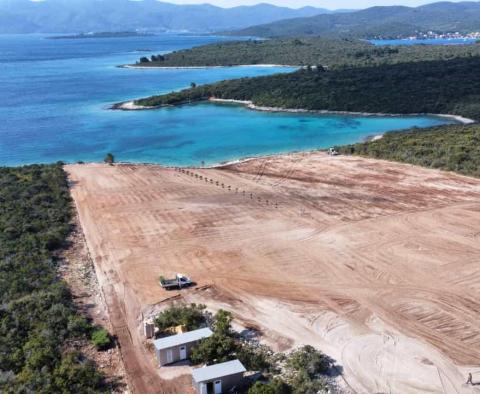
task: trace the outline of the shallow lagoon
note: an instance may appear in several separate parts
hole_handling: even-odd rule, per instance
[[[242,157],[327,147],[336,144],[352,143],[383,132],[415,126],[422,127],[446,123],[445,119],[433,117],[384,117],[319,116],[302,114],[257,112],[235,105],[200,104],[162,110],[126,112],[108,110],[109,105],[115,102],[183,88],[194,82],[198,84],[245,76],[257,76],[294,70],[280,67],[242,67],[203,69],[152,69],[144,70],[119,68],[115,65],[133,62],[141,56],[186,48],[223,39],[216,37],[195,37],[168,35],[151,37],[75,40],[50,40],[38,35],[30,36],[0,36],[0,84],[2,91],[0,98],[0,165],[13,165],[65,161],[100,161],[108,151],[114,153],[118,161],[151,162],[172,165],[212,164]]]

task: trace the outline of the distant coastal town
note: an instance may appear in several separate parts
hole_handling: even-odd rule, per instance
[[[475,39],[480,40],[480,32],[473,32],[465,34],[458,32],[440,33],[432,31],[426,32],[420,32],[407,38],[413,40],[436,39],[450,39],[461,40],[463,39],[468,40]]]

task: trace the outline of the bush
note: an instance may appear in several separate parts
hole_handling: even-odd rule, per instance
[[[112,342],[109,332],[102,328],[98,328],[100,329],[96,329],[92,332],[91,339],[92,344],[99,350],[105,350],[109,348],[112,344]]]
[[[205,363],[208,365],[229,361],[236,358],[235,354],[238,348],[238,343],[235,341],[231,327],[232,315],[228,312],[220,309],[214,317],[213,328],[213,335],[200,341],[199,345],[194,348],[192,352],[191,359],[194,363]]]
[[[236,353],[237,357],[248,370],[255,371],[259,371],[263,373],[270,372],[275,363],[272,360],[274,357],[273,353],[269,347],[261,345],[255,345],[248,342],[242,342],[238,347]]]
[[[300,371],[291,383],[293,389],[291,394],[309,394],[328,393],[328,385],[324,379],[318,378],[312,379],[306,371]]]
[[[248,394],[292,394],[292,388],[282,380],[278,378],[276,378],[267,384],[264,384],[257,382],[249,389]]]
[[[269,384],[265,384],[258,382],[257,382],[248,390],[248,394],[276,394],[276,393],[273,387]]]
[[[178,326],[184,326],[189,331],[201,328],[206,324],[206,320],[205,311],[206,307],[205,305],[193,303],[187,306],[182,305],[180,306],[172,305],[167,309],[162,312],[156,317],[155,322],[156,327],[162,332],[165,332],[167,329]]]
[[[327,373],[332,364],[332,360],[327,356],[309,345],[307,345],[291,353],[287,361],[286,367],[294,371],[304,371],[312,378],[319,374]]]
[[[193,350],[191,356],[192,363],[199,364],[203,363],[210,365],[224,362],[232,360],[236,358],[235,354],[237,347],[235,340],[231,336],[219,335],[218,333],[214,333],[213,335],[200,341],[200,343]]]

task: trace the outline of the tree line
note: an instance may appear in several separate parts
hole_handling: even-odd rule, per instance
[[[36,165],[12,168],[0,168],[0,373],[0,390],[4,393],[90,393],[107,391],[104,378],[97,370],[93,362],[75,350],[75,344],[89,339],[91,334],[96,331],[85,318],[77,313],[67,286],[58,276],[57,269],[59,262],[58,251],[66,245],[66,239],[72,228],[72,208],[66,176],[60,163],[52,165]]]

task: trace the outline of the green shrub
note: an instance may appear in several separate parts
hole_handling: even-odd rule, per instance
[[[314,348],[314,347],[308,345],[292,352],[288,358],[286,366],[291,370],[305,372],[312,378],[319,374],[323,374],[329,371],[333,361],[327,356]]]
[[[236,352],[239,346],[236,340],[234,339],[231,327],[232,315],[228,312],[220,309],[214,317],[213,326],[213,335],[200,341],[200,343],[193,349],[191,357],[192,362],[199,364],[202,363],[209,365],[228,361],[236,358]]]
[[[292,389],[289,385],[279,378],[276,378],[267,384],[263,384],[259,382],[257,382],[249,389],[248,394],[292,394]]]
[[[108,331],[102,328],[98,328],[100,329],[96,329],[92,332],[91,339],[92,344],[99,350],[105,350],[109,348],[112,344],[112,340]]]
[[[328,393],[328,385],[326,381],[322,378],[312,378],[305,370],[301,370],[295,377],[291,383],[292,390],[292,394],[311,394]]]
[[[198,329],[205,325],[206,321],[205,311],[206,307],[205,305],[193,303],[187,306],[183,305],[178,306],[176,305],[172,305],[167,309],[161,312],[155,319],[155,324],[158,329],[163,332],[172,327],[183,326],[189,331]]]

